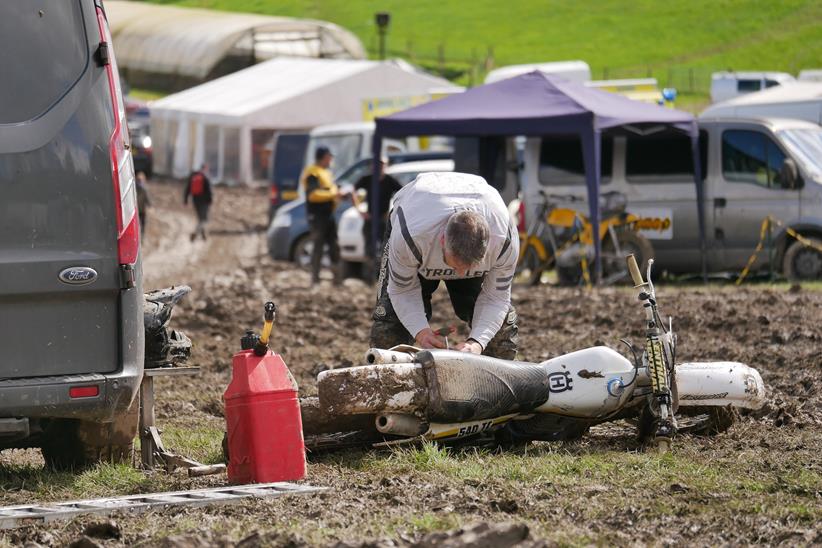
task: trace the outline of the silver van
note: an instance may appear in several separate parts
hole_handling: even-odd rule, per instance
[[[773,244],[777,268],[791,278],[816,279],[822,276],[822,254],[798,241],[786,230],[790,228],[813,241],[822,242],[822,127],[798,120],[764,119],[699,119],[701,156],[704,176],[708,270],[712,272],[742,270],[757,245],[763,220],[770,214],[782,224],[774,230]],[[626,195],[629,211],[639,216],[643,234],[651,239],[659,267],[672,273],[698,273],[701,266],[696,198],[690,137],[682,135],[663,134],[631,137],[602,137],[602,191],[617,191]],[[578,138],[534,138],[527,139],[521,189],[527,216],[534,215],[541,188],[552,194],[586,198],[581,146]],[[768,252],[762,252],[755,268],[767,265]],[[568,207],[586,209],[586,205],[566,203]]]
[[[30,0],[3,2],[0,6],[0,225],[0,448],[41,447],[47,465],[64,468],[84,465],[102,458],[116,459],[128,456],[137,425],[136,393],[143,373],[144,335],[139,231],[134,178],[125,111],[108,24],[100,0]]]

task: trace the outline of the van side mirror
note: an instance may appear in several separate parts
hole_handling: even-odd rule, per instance
[[[783,188],[794,190],[801,188],[801,180],[799,176],[799,171],[796,162],[791,158],[786,158],[783,162],[780,172],[780,176]]]

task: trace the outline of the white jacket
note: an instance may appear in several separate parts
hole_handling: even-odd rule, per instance
[[[507,314],[510,305],[511,287],[519,252],[518,234],[511,224],[509,213],[499,193],[482,178],[474,175],[445,173],[423,173],[396,194],[390,220],[391,224],[388,263],[388,294],[397,316],[412,336],[429,326],[425,315],[418,276],[433,280],[484,277],[483,286],[475,304],[470,337],[485,347],[498,331]],[[448,220],[453,213],[464,209],[477,211],[487,220],[490,230],[489,244],[484,259],[461,278],[445,263],[441,239]]]

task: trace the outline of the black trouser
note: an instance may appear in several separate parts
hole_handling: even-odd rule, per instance
[[[206,237],[205,227],[208,221],[208,216],[211,203],[204,201],[199,201],[195,198],[193,201],[198,221],[193,234],[192,235],[192,240],[199,234],[204,240]]]
[[[379,291],[374,311],[369,343],[371,347],[387,349],[400,344],[413,344],[415,334],[409,333],[396,315],[388,294],[388,277],[387,273],[388,243],[391,229],[389,221],[384,239],[386,242],[381,263],[379,281]],[[482,288],[484,277],[462,279],[444,280],[455,314],[471,326],[476,300]],[[513,306],[509,305],[509,310],[499,330],[485,348],[483,354],[499,358],[513,360],[516,356],[518,345],[518,336],[517,315]],[[432,316],[431,296],[440,284],[441,280],[428,280],[418,275],[421,287],[421,295],[426,316],[429,322]]]
[[[327,244],[329,248],[329,254],[332,265],[336,266],[339,262],[340,255],[337,239],[337,231],[336,222],[333,215],[313,214],[309,214],[308,218],[310,229],[310,235],[313,245],[311,261],[312,275],[312,282],[318,282],[324,248]],[[335,280],[337,275],[335,271]]]

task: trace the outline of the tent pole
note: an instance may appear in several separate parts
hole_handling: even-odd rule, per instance
[[[380,178],[380,171],[382,136],[378,129],[376,129],[372,141],[372,168],[371,189],[369,193],[369,213],[371,220],[371,241],[374,263],[375,267],[381,260],[379,247],[377,244],[379,236],[379,227],[380,223],[378,218],[379,210]]]
[[[593,281],[594,285],[599,285],[602,276],[601,243],[599,236],[601,214],[599,200],[600,190],[601,156],[601,132],[593,126],[593,120],[590,132],[586,131],[581,134],[588,195],[590,221],[592,228],[592,237],[595,251],[594,272]]]
[[[699,138],[699,133],[694,121],[694,126],[691,131],[691,140],[697,200],[698,217],[699,239],[701,262],[701,271],[703,283],[707,283],[707,244],[705,220],[704,193]]]

